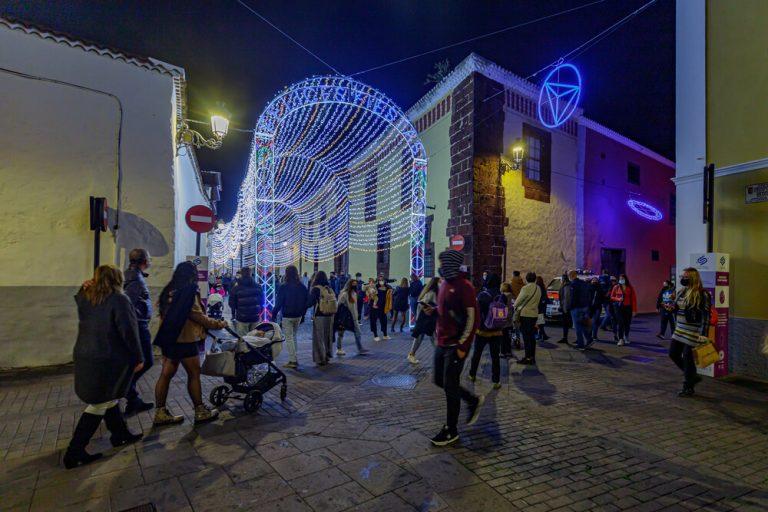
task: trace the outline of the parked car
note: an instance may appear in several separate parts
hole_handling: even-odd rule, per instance
[[[545,314],[545,320],[549,322],[562,322],[563,313],[560,300],[560,290],[562,286],[562,277],[556,277],[550,281],[547,287],[547,302]],[[579,273],[577,277],[583,280],[588,281],[597,276],[591,272],[586,273]]]

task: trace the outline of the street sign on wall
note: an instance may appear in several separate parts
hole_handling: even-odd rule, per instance
[[[465,241],[463,235],[454,235],[450,237],[450,248],[458,251],[462,251],[465,245]]]
[[[192,207],[186,212],[185,219],[186,223],[191,230],[197,233],[206,233],[212,230],[215,226],[216,222],[216,218],[212,210],[208,207],[204,205],[197,205]]]
[[[768,182],[762,183],[747,185],[745,188],[745,203],[750,204],[768,201]]]

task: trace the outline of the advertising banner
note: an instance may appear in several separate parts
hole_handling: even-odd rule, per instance
[[[208,256],[187,256],[186,261],[192,261],[197,267],[197,277],[201,298],[204,306],[207,306],[207,298],[209,294],[208,271]]]
[[[710,334],[721,357],[721,361],[703,369],[699,369],[699,373],[713,377],[721,377],[728,374],[729,287],[730,283],[729,273],[730,261],[729,255],[724,253],[696,253],[691,255],[691,266],[699,271],[703,286],[711,296],[714,308],[717,314],[716,325],[710,329]]]

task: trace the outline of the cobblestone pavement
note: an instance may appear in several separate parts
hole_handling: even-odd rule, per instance
[[[405,360],[409,339],[402,334],[389,341],[366,341],[373,353],[356,357],[353,342],[346,340],[348,355],[323,368],[313,367],[306,325],[300,341],[301,371],[288,371],[288,399],[281,403],[277,389],[269,392],[261,410],[248,416],[238,402],[229,401],[216,422],[193,429],[192,410],[181,374],[174,381],[169,405],[188,419],[182,426],[152,429],[150,412],[130,419],[131,428],[146,433],[143,442],[115,451],[102,427],[89,448],[106,452],[105,460],[67,472],[59,464],[61,448],[65,447],[83,406],[73,393],[71,374],[6,378],[0,381],[0,509],[7,511],[38,510],[119,511],[152,501],[162,511],[255,510],[263,511],[412,510],[428,511],[583,510],[768,510],[768,411],[763,393],[706,379],[692,399],[677,398],[682,376],[665,357],[665,344],[653,338],[655,319],[639,319],[629,348],[600,342],[595,350],[584,353],[550,342],[540,343],[537,369],[502,362],[502,390],[490,390],[490,360],[484,358],[476,389],[489,395],[477,425],[461,427],[461,442],[444,450],[431,447],[428,438],[441,427],[444,417],[444,396],[430,383],[431,346],[425,342],[418,354],[423,364],[414,367]],[[381,387],[376,376],[403,375],[415,377],[413,389]],[[141,382],[142,394],[149,399],[158,369],[156,365]],[[220,380],[204,378],[206,395]]]

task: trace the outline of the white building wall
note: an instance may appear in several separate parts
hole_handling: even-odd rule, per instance
[[[125,266],[127,253],[134,247],[146,247],[154,257],[149,283],[154,289],[167,282],[175,262],[174,127],[174,85],[172,76],[0,25],[0,203],[6,221],[0,227],[0,238],[3,242],[0,263],[4,269],[0,276],[0,367],[36,366],[69,362],[76,335],[77,321],[73,295],[92,272],[93,233],[88,230],[89,195],[107,196],[111,209],[117,208],[117,133],[121,126],[122,204],[117,235],[102,233],[101,262]],[[178,175],[185,191],[188,171],[181,169]],[[13,75],[11,71],[38,77],[30,78]],[[181,192],[183,202],[192,192]],[[113,211],[109,224],[117,222]]]
[[[677,1],[676,10],[676,172],[677,198],[676,237],[677,273],[689,265],[690,254],[696,252],[706,252],[706,227],[702,222],[703,195],[702,190],[703,169],[706,163],[706,2],[702,0]]]

